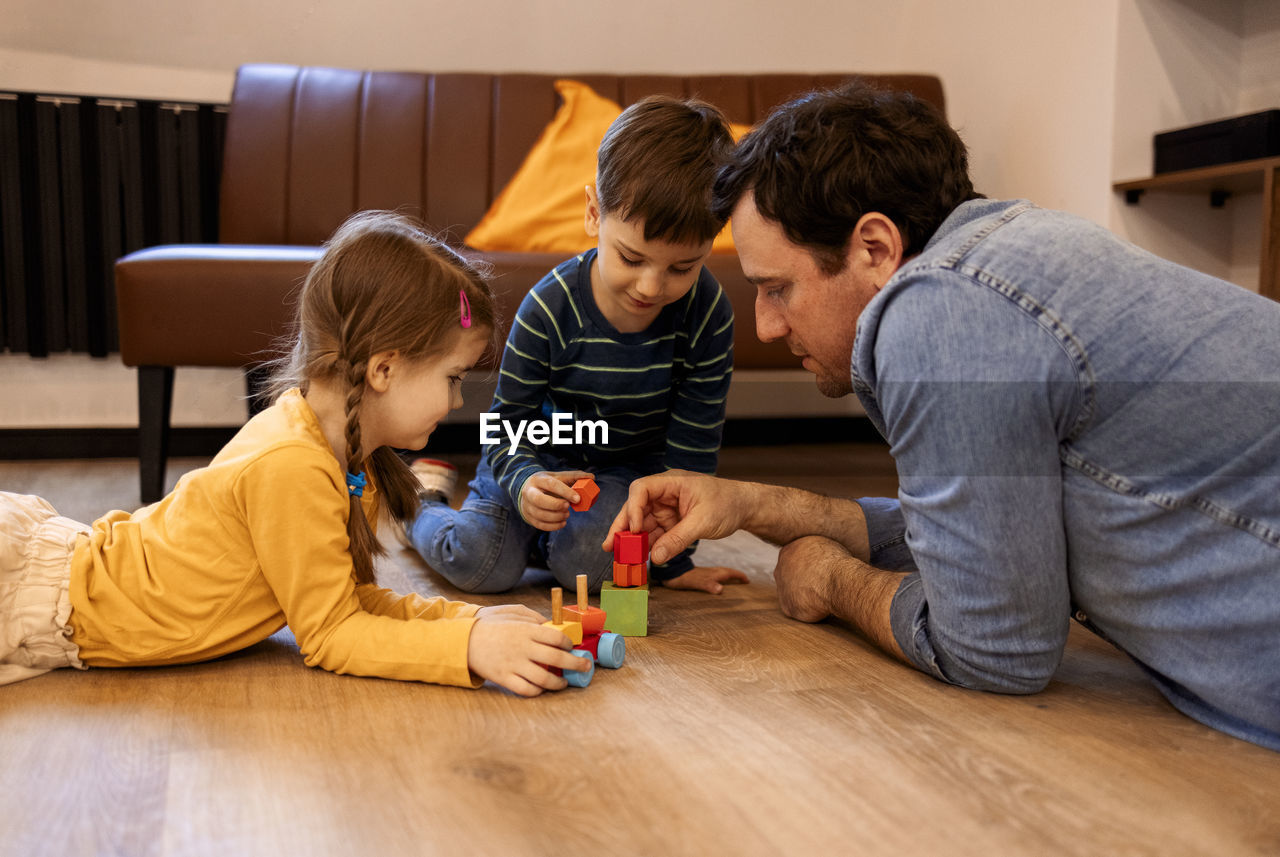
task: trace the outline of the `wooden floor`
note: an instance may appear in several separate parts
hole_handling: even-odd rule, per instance
[[[718,597],[659,589],[652,597],[650,637],[629,639],[623,669],[598,671],[592,685],[526,701],[489,686],[478,691],[338,676],[304,667],[287,631],[232,657],[201,665],[161,669],[62,671],[0,689],[0,855],[42,855],[635,855],[1261,855],[1280,855],[1280,756],[1209,730],[1173,711],[1126,658],[1080,629],[1073,630],[1062,667],[1046,693],[1006,698],[949,688],[883,657],[838,624],[798,624],[779,615],[770,574],[775,550],[748,535],[703,545],[702,562],[739,565],[753,580]],[[882,447],[727,449],[723,473],[851,495],[894,491],[893,469]],[[136,463],[114,462],[0,462],[0,489],[42,494],[67,515],[85,520],[137,502]],[[397,549],[379,573],[393,587],[459,595],[411,554]],[[548,611],[546,580],[531,571],[521,588],[503,597],[474,597],[485,604],[516,600]],[[170,467],[171,480],[196,461]]]

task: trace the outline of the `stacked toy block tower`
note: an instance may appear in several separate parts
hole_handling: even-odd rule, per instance
[[[646,636],[649,592],[648,575],[649,544],[648,533],[621,532],[614,535],[613,582],[606,581],[602,586],[600,594],[601,606],[607,615],[606,629],[624,636]]]

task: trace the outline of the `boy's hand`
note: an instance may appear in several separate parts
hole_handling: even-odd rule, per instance
[[[584,471],[573,470],[552,472],[541,471],[534,474],[526,480],[521,490],[519,512],[525,521],[538,529],[550,532],[563,528],[570,514],[570,503],[579,501],[579,495],[571,487],[572,483],[591,474]]]
[[[665,587],[676,589],[701,590],[713,594],[721,594],[724,583],[748,583],[749,579],[746,574],[739,570],[726,567],[694,567],[684,574],[662,582]]]
[[[469,669],[477,675],[522,696],[530,697],[538,695],[545,690],[560,690],[568,685],[565,679],[550,672],[546,666],[582,671],[588,668],[587,660],[569,654],[572,644],[567,636],[553,627],[528,621],[522,616],[512,619],[501,613],[481,617],[473,625],[469,640],[467,659]]]

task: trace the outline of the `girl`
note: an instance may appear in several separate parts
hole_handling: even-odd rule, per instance
[[[208,466],[185,475],[166,499],[131,514],[112,511],[89,527],[61,517],[41,498],[0,493],[0,685],[60,667],[167,665],[207,660],[250,646],[289,624],[308,665],[351,674],[475,686],[487,679],[528,697],[567,685],[542,665],[581,670],[586,663],[569,654],[569,639],[520,604],[489,607],[412,595],[402,597],[374,585],[373,556],[383,551],[373,532],[381,508],[403,521],[416,512],[419,483],[391,448],[421,448],[446,412],[461,405],[460,380],[483,353],[494,330],[494,302],[487,283],[464,259],[396,214],[366,211],[350,218],[333,236],[302,287],[292,353],[276,372],[274,404],[248,422]]]

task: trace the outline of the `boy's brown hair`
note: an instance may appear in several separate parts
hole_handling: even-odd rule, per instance
[[[656,95],[644,98],[627,108],[609,127],[598,150],[596,186],[601,217],[612,214],[624,221],[643,220],[645,240],[660,239],[672,243],[700,243],[714,239],[726,222],[711,211],[711,190],[718,168],[726,161],[734,143],[724,116],[716,107],[699,100]]]

